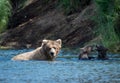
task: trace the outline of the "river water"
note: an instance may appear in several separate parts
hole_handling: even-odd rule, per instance
[[[25,52],[30,50],[25,49],[23,50],[0,50],[0,83],[120,83],[120,54],[111,54],[107,55],[111,58],[108,60],[78,60],[78,58],[74,57],[64,58],[67,56],[75,56],[78,54],[70,53],[65,53],[61,51],[62,52],[58,55],[61,56],[65,57],[63,58],[57,58],[56,61],[12,61],[11,58],[17,54]]]

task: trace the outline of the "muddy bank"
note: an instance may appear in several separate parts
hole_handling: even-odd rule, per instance
[[[44,39],[57,39],[59,38],[63,40],[63,46],[73,47],[74,46],[81,46],[85,43],[89,41],[94,38],[94,32],[93,30],[95,26],[95,23],[91,18],[95,15],[96,9],[95,5],[92,3],[85,5],[83,9],[81,11],[73,13],[69,15],[65,15],[63,12],[58,10],[55,6],[56,2],[55,0],[49,1],[49,3],[47,5],[44,1],[40,0],[35,0],[37,1],[32,2],[29,4],[24,8],[19,11],[15,12],[15,14],[13,15],[11,20],[9,26],[10,29],[4,33],[3,32],[0,36],[0,45],[4,46],[8,46],[16,48],[28,48],[37,47],[41,45],[41,41]]]

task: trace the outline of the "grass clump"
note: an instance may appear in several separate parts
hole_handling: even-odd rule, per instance
[[[11,0],[11,4],[13,8],[13,12],[14,10],[15,12],[20,10],[24,8],[24,7],[28,5],[31,0]]]
[[[116,4],[116,1],[119,1],[117,0],[95,0],[97,8],[97,15],[95,20],[98,24],[97,29],[97,33],[96,31],[97,35],[101,35],[103,45],[107,46],[105,47],[110,47],[114,45],[119,43],[120,42],[119,35],[117,35],[117,33],[114,26],[115,26],[116,22],[116,18],[117,20],[119,13],[118,15],[118,11],[116,11],[116,5],[120,6],[120,4]]]
[[[59,0],[59,2],[58,2],[60,5],[64,10],[65,14],[67,14],[71,13],[75,11],[77,11],[77,9],[78,9],[80,4],[80,0]]]
[[[66,15],[79,11],[82,9],[84,9],[82,8],[86,5],[88,5],[91,0],[58,0],[59,7],[62,8],[62,9]]]
[[[11,14],[11,8],[10,1],[8,0],[0,0],[0,33],[5,31],[7,27],[7,25],[9,21],[9,17]]]

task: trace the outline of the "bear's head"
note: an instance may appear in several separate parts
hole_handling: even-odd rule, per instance
[[[61,39],[55,40],[47,40],[45,38],[42,42],[42,48],[44,53],[48,60],[54,60],[57,56],[61,48],[62,42],[62,40]]]
[[[91,46],[86,46],[82,48],[79,49],[83,52],[81,53],[90,53],[93,49],[93,47]]]

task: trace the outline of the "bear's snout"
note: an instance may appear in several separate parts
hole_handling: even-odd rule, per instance
[[[55,56],[56,56],[56,51],[53,47],[52,49],[51,47],[50,54],[52,57]]]
[[[53,56],[54,56],[54,52],[50,52],[50,55]]]

